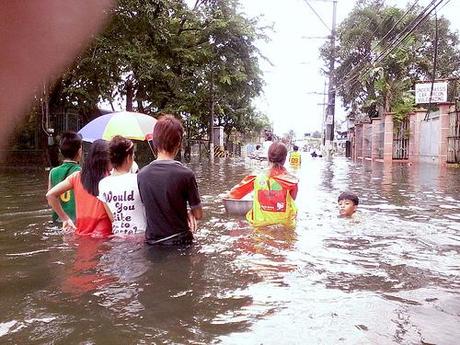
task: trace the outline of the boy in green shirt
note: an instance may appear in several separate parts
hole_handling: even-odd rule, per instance
[[[51,169],[49,176],[49,184],[48,189],[50,189],[65,179],[74,172],[81,170],[79,163],[82,153],[82,140],[79,134],[71,131],[65,132],[61,135],[59,146],[60,151],[63,157],[63,163],[59,166]],[[63,209],[74,222],[76,217],[75,210],[75,201],[73,191],[69,190],[61,195],[59,199]],[[53,211],[52,216],[53,221],[56,222],[59,218],[57,214]]]

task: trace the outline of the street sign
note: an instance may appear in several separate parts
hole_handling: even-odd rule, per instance
[[[447,82],[435,82],[432,86],[432,82],[426,83],[417,83],[415,86],[416,100],[416,104],[423,104],[430,103],[430,93],[431,95],[431,103],[442,103],[447,101]]]

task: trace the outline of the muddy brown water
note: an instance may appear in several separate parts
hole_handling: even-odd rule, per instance
[[[214,162],[194,162],[189,165],[196,172],[205,213],[192,248],[180,250],[168,250],[144,246],[142,238],[105,240],[73,237],[48,224],[50,214],[44,198],[48,174],[35,170],[5,170],[0,173],[0,344],[353,344],[460,344],[460,170],[440,168],[434,165],[384,165],[380,163],[354,163],[340,157],[331,161],[305,157],[301,169],[295,172],[300,178],[298,202],[299,212],[296,230],[265,229],[253,230],[243,219],[226,216],[221,200],[222,194],[257,166],[240,160],[227,159]],[[336,198],[342,190],[354,190],[360,197],[359,215],[355,221],[337,218]]]

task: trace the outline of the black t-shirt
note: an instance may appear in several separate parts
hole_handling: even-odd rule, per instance
[[[155,241],[179,233],[189,230],[187,219],[187,202],[192,209],[200,206],[200,198],[197,183],[193,171],[174,160],[157,160],[144,167],[138,174],[138,184],[141,197],[145,207],[147,223],[146,236],[146,241]]]

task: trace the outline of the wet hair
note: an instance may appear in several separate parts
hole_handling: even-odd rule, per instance
[[[153,130],[153,142],[154,146],[158,151],[160,150],[165,151],[169,153],[174,153],[181,143],[183,135],[184,130],[182,125],[180,121],[172,115],[164,114],[155,124]]]
[[[359,204],[359,200],[358,196],[352,193],[348,192],[343,192],[339,195],[338,200],[338,202],[345,200],[347,200],[352,201],[355,206],[356,206]]]
[[[298,151],[299,147],[296,145],[294,145],[293,148],[294,151]]]
[[[134,151],[134,145],[132,141],[120,135],[115,135],[112,139],[109,144],[109,148],[110,160],[114,168],[120,167],[128,156],[132,155]]]
[[[99,192],[98,185],[101,179],[107,176],[110,161],[109,156],[109,146],[107,141],[99,139],[92,143],[87,157],[85,160],[81,173],[81,181],[83,186],[86,191],[94,196],[98,196]]]
[[[280,165],[281,167],[285,163],[287,155],[287,149],[285,145],[281,142],[278,141],[271,144],[268,150],[268,161],[276,165]]]
[[[257,150],[262,146],[260,145],[256,145],[255,149],[256,147],[256,151]]]
[[[82,146],[82,139],[80,135],[73,131],[69,131],[61,134],[59,144],[59,148],[62,155],[65,159],[74,159],[77,155],[79,150]]]

